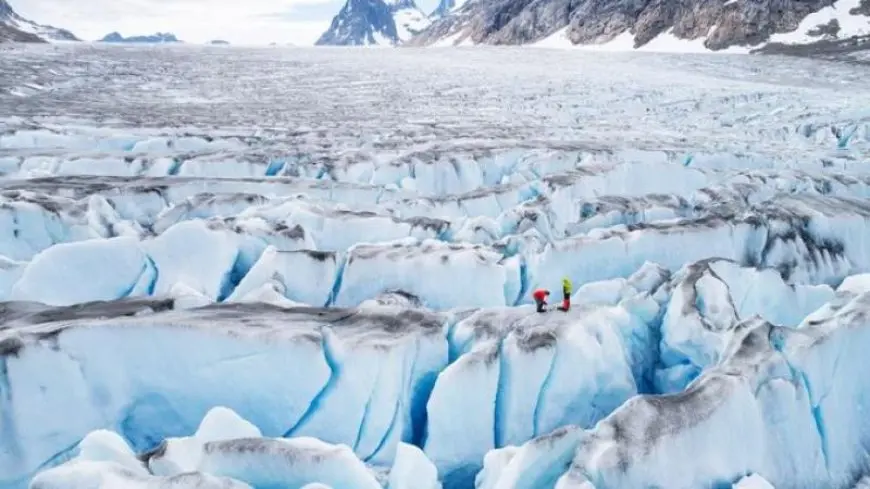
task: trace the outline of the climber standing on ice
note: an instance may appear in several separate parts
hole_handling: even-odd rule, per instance
[[[536,304],[536,309],[538,313],[547,312],[545,308],[547,305],[546,299],[550,294],[549,290],[543,289],[536,289],[532,294]]]
[[[562,281],[563,297],[563,301],[561,307],[559,307],[559,310],[564,311],[568,311],[570,308],[570,302],[572,290],[572,283],[566,276]]]

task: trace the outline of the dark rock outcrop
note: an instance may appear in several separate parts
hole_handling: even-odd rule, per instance
[[[862,0],[858,7],[851,9],[849,13],[852,15],[859,15],[870,16],[870,0]]]
[[[835,61],[843,61],[866,65],[870,65],[870,35],[856,36],[845,39],[838,40],[824,39],[813,43],[794,45],[778,43],[770,43],[752,52],[758,54],[783,55],[824,59]]]

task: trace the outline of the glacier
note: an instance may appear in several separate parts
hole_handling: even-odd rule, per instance
[[[198,47],[168,47],[156,54],[140,47],[12,46],[0,61],[0,84],[36,83],[50,89],[25,97],[0,92],[0,210],[0,487],[40,489],[135,488],[612,489],[632,487],[778,489],[814,487],[860,489],[870,482],[863,415],[870,390],[860,375],[870,294],[870,189],[867,67],[790,59],[731,56],[572,53],[547,49],[365,50],[247,49],[210,51],[205,62]],[[574,282],[571,311],[536,313],[530,292],[544,286],[558,304],[563,277]]]

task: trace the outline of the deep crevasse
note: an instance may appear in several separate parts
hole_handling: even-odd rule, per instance
[[[803,487],[862,487],[868,461],[865,449],[870,435],[862,418],[870,389],[863,377],[841,373],[861,363],[870,341],[870,329],[865,319],[870,285],[867,275],[850,277],[838,291],[837,296],[790,329],[773,325],[757,316],[727,328],[732,335],[719,363],[698,376],[684,391],[663,396],[635,396],[592,429],[562,428],[519,447],[510,447],[489,454],[478,481],[481,487],[505,489],[543,487],[595,489],[646,486],[665,486],[679,489],[733,483],[738,487],[798,488]],[[674,458],[692,460],[676,473],[671,469]],[[746,474],[755,474],[750,480],[738,481]]]
[[[361,309],[265,309],[261,306],[234,304],[159,312],[173,301],[158,303],[143,299],[85,306],[73,322],[54,322],[51,317],[12,305],[10,329],[3,336],[9,391],[13,394],[3,407],[13,424],[4,433],[28,433],[28,437],[3,436],[9,482],[20,479],[95,428],[117,429],[138,451],[147,450],[166,437],[189,435],[206,411],[216,405],[228,406],[260,428],[264,436],[310,436],[355,448],[359,458],[376,464],[391,460],[400,441],[419,443],[448,487],[469,487],[490,450],[520,443],[568,424],[590,427],[638,393],[644,393],[650,378],[667,376],[670,367],[658,363],[659,322],[665,310],[678,307],[687,270],[670,278],[666,270],[648,264],[629,278],[581,286],[581,301],[571,313],[538,314],[529,306],[441,314],[392,305],[365,304]],[[777,274],[753,271],[722,260],[701,265],[722,275],[745,274],[742,284],[781,288],[784,301],[792,291]],[[744,306],[734,312],[734,322],[758,313],[778,321],[778,309]],[[664,325],[681,336],[699,330],[697,323],[671,317]],[[705,286],[705,294],[733,303],[742,291]],[[51,404],[76,414],[77,424],[56,425]],[[703,358],[667,335],[661,338],[663,351],[682,351],[694,358]],[[834,294],[818,286],[819,304]],[[715,319],[707,309],[698,310],[703,322]],[[732,335],[729,323],[722,325],[722,334]],[[32,389],[35,381],[46,387],[44,391]],[[724,346],[705,340],[719,352]],[[696,361],[698,370],[711,365]],[[71,314],[59,309],[56,318]],[[135,317],[119,317],[139,310]]]

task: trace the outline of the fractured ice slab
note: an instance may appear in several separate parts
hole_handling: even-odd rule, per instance
[[[432,240],[420,241],[410,240],[378,245],[359,244],[350,250],[342,271],[340,288],[334,303],[339,306],[356,305],[385,291],[399,289],[419,297],[424,304],[436,310],[441,310],[460,305],[474,307],[498,306],[514,302],[521,289],[520,264],[516,261],[507,259],[490,248],[474,245],[444,243]],[[446,287],[458,276],[464,276],[475,281],[462,287]]]
[[[61,306],[100,300],[109,300],[150,293],[153,291],[152,284],[157,275],[156,267],[140,246],[138,240],[129,236],[109,239],[77,242],[52,247],[36,256],[24,270],[10,292],[9,298],[13,300],[36,300],[45,304]],[[82,273],[86,269],[88,279],[82,284]]]
[[[395,460],[390,468],[388,484],[388,489],[442,489],[438,473],[436,468],[420,449],[415,446],[405,443],[400,443],[397,448]]]
[[[256,427],[231,410],[223,407],[215,407],[209,411],[194,435],[187,437],[165,439],[156,449],[136,455],[122,438],[112,431],[100,430],[89,433],[76,447],[77,454],[65,462],[36,474],[29,486],[33,489],[62,487],[85,488],[92,487],[108,489],[117,485],[137,488],[192,487],[234,489],[247,488],[296,487],[354,489],[407,489],[412,488],[441,489],[437,470],[418,447],[399,442],[394,458],[381,465],[367,465],[360,460],[348,446],[330,444],[310,437],[264,438]]]
[[[210,410],[203,419],[193,436],[165,440],[147,456],[147,467],[153,475],[171,476],[196,471],[202,462],[204,445],[210,442],[246,438],[258,438],[263,436],[258,428],[228,408],[217,407]]]
[[[392,459],[399,441],[414,439],[426,415],[422,410],[435,374],[447,363],[447,347],[443,320],[432,313],[308,308],[284,309],[258,305],[209,306],[195,310],[171,311],[171,302],[133,300],[56,309],[31,304],[7,303],[4,328],[0,335],[2,347],[3,436],[0,440],[0,473],[15,480],[73,445],[92,429],[116,429],[138,450],[150,449],[166,437],[192,434],[203,415],[214,405],[228,406],[260,428],[265,436],[306,435],[349,445],[371,460]]]
[[[762,477],[757,474],[752,474],[752,475],[743,477],[731,487],[734,489],[776,489]]]
[[[114,432],[102,430],[89,433],[77,446],[78,453],[75,457],[59,466],[37,474],[28,485],[32,489],[84,489],[88,488],[105,489],[120,487],[140,489],[251,489],[248,485],[233,479],[218,477],[192,470],[170,476],[156,476],[149,472],[123,439]]]
[[[30,483],[30,489],[115,489],[121,487],[131,489],[252,489],[252,486],[233,479],[195,472],[182,474],[170,477],[159,477],[136,474],[117,464],[105,462],[80,461],[73,464],[64,465],[39,474]]]
[[[704,369],[717,363],[733,336],[741,334],[735,330],[743,320],[758,316],[780,326],[797,327],[805,317],[833,298],[835,293],[828,285],[787,285],[775,270],[741,267],[732,261],[715,259],[697,262],[680,270],[668,285],[670,295],[661,324],[660,370],[657,374],[658,392],[679,392]]]
[[[714,257],[729,259],[745,265],[774,267],[790,283],[834,284],[850,274],[867,270],[870,265],[870,257],[862,243],[869,228],[870,211],[865,202],[855,199],[803,196],[780,197],[776,203],[765,203],[740,216],[723,214],[694,219],[659,222],[637,226],[617,227],[597,230],[592,233],[555,242],[542,253],[528,258],[529,288],[558,284],[564,275],[571,277],[575,284],[628,276],[646,261],[658,263],[673,271],[692,262]]]
[[[528,481],[511,474],[531,472],[519,469],[519,453],[530,452],[528,456],[542,463],[536,470],[549,480],[560,479],[556,487],[672,487],[677,489],[735,483],[747,474],[756,474],[775,487],[850,487],[861,477],[868,462],[866,451],[857,448],[867,444],[868,434],[861,420],[869,389],[863,376],[844,373],[853,365],[860,365],[870,341],[866,318],[870,296],[868,292],[846,292],[834,300],[837,306],[823,308],[795,328],[775,326],[757,317],[740,324],[717,365],[704,372],[680,393],[634,396],[589,431],[581,432],[568,470],[558,458],[560,450],[546,442],[548,434],[522,446],[502,470],[487,470],[488,487],[511,488],[530,487]],[[680,471],[673,471],[674,459],[691,460]]]
[[[428,427],[425,450],[445,479],[445,484],[468,484],[474,477],[485,454],[491,449],[519,443],[567,424],[591,426],[636,393],[645,389],[653,359],[648,353],[654,349],[650,325],[623,307],[574,308],[566,314],[558,311],[543,316],[530,307],[508,309],[480,310],[461,321],[451,330],[451,357],[458,357],[438,377],[428,404]],[[459,438],[464,440],[461,445],[454,442]]]

